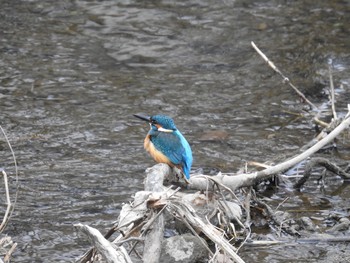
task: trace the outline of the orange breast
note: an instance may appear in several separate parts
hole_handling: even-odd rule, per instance
[[[144,147],[149,153],[157,163],[165,163],[171,166],[172,167],[174,166],[166,156],[155,148],[154,144],[152,143],[150,139],[150,135],[147,135],[144,141]]]

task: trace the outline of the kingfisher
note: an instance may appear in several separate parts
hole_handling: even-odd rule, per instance
[[[142,120],[147,121],[150,125],[150,129],[144,140],[144,147],[148,153],[152,156],[155,161],[159,163],[165,163],[172,167],[176,167],[181,170],[187,183],[190,178],[190,172],[193,160],[191,147],[185,138],[176,127],[173,119],[167,116],[163,115],[145,116],[137,114],[133,115]]]

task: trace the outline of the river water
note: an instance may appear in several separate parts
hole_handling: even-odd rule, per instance
[[[192,145],[195,160],[193,170],[202,169],[206,172],[235,172],[248,161],[269,161],[297,149],[312,139],[315,134],[310,116],[302,117],[293,113],[303,113],[307,107],[262,60],[249,44],[254,41],[311,101],[324,109],[328,109],[328,66],[332,65],[336,88],[337,110],[344,115],[349,97],[350,79],[350,1],[232,1],[228,0],[152,1],[131,0],[111,1],[39,1],[1,0],[0,17],[0,107],[1,125],[7,133],[17,156],[20,187],[15,211],[5,231],[18,243],[13,262],[72,262],[89,248],[86,238],[76,234],[72,224],[79,223],[88,224],[104,232],[118,216],[122,203],[130,201],[132,194],[143,188],[144,170],[154,164],[143,150],[142,142],[148,127],[131,116],[135,113],[157,114],[162,113],[172,116],[180,129]],[[288,194],[292,197],[285,205],[289,210],[300,206],[317,210],[316,214],[342,209],[348,212],[350,192],[338,178],[325,194],[316,184],[297,194],[282,189],[272,194],[277,206]],[[319,262],[330,249],[330,245],[305,245],[302,250],[291,246],[277,247],[242,251],[241,257],[249,262]],[[15,174],[10,152],[2,137],[0,141],[1,165],[11,175]],[[349,146],[344,139],[339,150],[345,162]],[[320,200],[325,198],[330,205],[325,208]]]

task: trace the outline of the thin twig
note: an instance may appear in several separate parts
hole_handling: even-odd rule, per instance
[[[6,226],[6,222],[7,223],[13,212],[16,204],[17,203],[19,188],[18,173],[18,169],[16,157],[11,144],[6,133],[2,127],[0,124],[0,129],[7,143],[12,155],[14,163],[15,169],[16,186],[16,190],[14,199],[13,204],[11,204],[9,196],[9,192],[7,180],[7,176],[4,170],[3,169],[4,180],[6,180],[5,186],[6,189],[6,185],[7,183],[6,196],[8,193],[8,209],[10,203],[12,208],[10,211],[6,211],[5,217],[7,213],[8,216],[8,218],[5,223],[5,224],[1,224],[0,228],[0,232],[2,232]],[[3,222],[4,223],[4,219]]]
[[[5,138],[6,141],[10,149],[13,159],[15,167],[16,182],[18,182],[18,169],[16,157],[11,144],[4,130],[0,124],[0,129]]]
[[[333,80],[332,69],[330,65],[329,66],[329,77],[331,93],[331,104],[333,116],[334,120],[337,120],[337,114],[335,108],[335,93]]]
[[[323,127],[324,128],[326,128],[330,126],[330,124],[323,121],[318,118],[318,116],[315,116],[314,119],[313,119],[315,123]]]
[[[279,203],[275,210],[275,213],[279,208],[279,207],[283,205],[287,200],[289,200],[290,197],[286,197],[281,203]]]
[[[112,243],[115,244],[119,246],[127,242],[134,241],[143,242],[144,240],[144,238],[140,237],[132,237],[125,239],[115,242]]]
[[[251,234],[251,230],[250,226],[248,227],[247,228],[248,232],[249,231],[245,238],[238,248],[237,249],[237,254],[239,250],[246,244],[248,239],[250,238]]]
[[[3,175],[5,188],[7,204],[7,208],[2,222],[0,226],[0,231],[2,231],[5,227],[9,219],[9,215],[11,211],[12,206],[10,198],[8,183],[7,175],[5,171],[3,170],[2,169],[2,173]]]
[[[257,47],[253,41],[250,43],[257,52],[264,60],[268,65],[270,67],[283,78],[283,82],[288,84],[291,88],[292,87],[295,92],[306,102],[315,110],[318,111],[318,110],[317,106],[312,103],[312,102],[308,100],[302,92],[292,84],[290,80],[279,70],[271,60],[269,60],[267,56]]]

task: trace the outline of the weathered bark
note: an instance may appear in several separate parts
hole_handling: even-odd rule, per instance
[[[164,234],[164,219],[163,214],[160,214],[154,221],[152,225],[150,230],[146,233],[145,238],[144,248],[143,255],[143,262],[148,263],[158,263],[160,260],[161,250],[161,246]],[[156,192],[162,192],[164,189],[163,183],[165,175],[170,172],[169,166],[165,164],[158,164],[151,168],[147,169],[147,176],[145,180],[145,191]]]
[[[96,229],[79,223],[80,224],[73,225],[77,228],[83,233],[87,235],[91,241],[91,242],[98,251],[106,261],[106,262],[111,263],[130,263],[132,262],[127,252],[124,247],[121,246],[119,247],[113,244],[104,238],[102,234]]]

